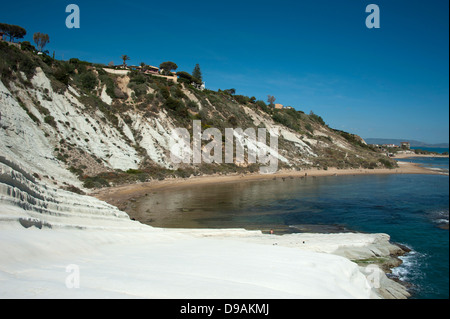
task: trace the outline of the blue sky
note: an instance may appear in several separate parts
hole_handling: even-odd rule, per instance
[[[157,66],[164,61],[172,61],[178,64],[180,70],[191,72],[196,63],[200,64],[207,87],[213,90],[235,88],[238,93],[266,101],[269,94],[276,97],[276,102],[291,106],[308,113],[312,110],[323,117],[329,126],[367,137],[413,139],[432,143],[449,142],[449,1],[443,0],[418,1],[414,0],[340,0],[268,1],[264,0],[196,1],[117,1],[74,0],[28,1],[17,0],[1,4],[0,22],[20,25],[29,31],[25,39],[32,42],[32,33],[37,32],[49,33],[51,43],[46,48],[59,59],[77,58],[99,63],[121,63],[120,56],[125,53],[131,57],[131,64],[145,63]],[[81,29],[66,29],[66,5],[76,3],[81,10]],[[368,29],[365,24],[367,4],[376,3],[380,7],[381,29]]]

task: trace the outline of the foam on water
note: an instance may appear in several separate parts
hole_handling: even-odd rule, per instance
[[[243,228],[265,230],[273,229],[277,234],[296,232],[321,232],[328,233],[348,231],[389,234],[393,242],[397,242],[413,248],[411,252],[402,257],[403,264],[395,269],[393,274],[403,281],[413,285],[414,293],[413,298],[448,298],[448,227],[449,223],[448,194],[448,176],[436,175],[404,175],[344,176],[282,181],[275,180],[247,183],[241,183],[184,189],[176,192],[162,192],[144,198],[138,202],[142,212],[151,211],[142,215],[143,220],[158,220],[162,223],[161,227],[173,227],[172,223],[179,223],[185,225],[193,225],[197,228]],[[440,158],[420,158],[409,161],[434,167],[448,168],[448,159]],[[152,208],[157,206],[160,214],[154,214]]]
[[[414,277],[418,277],[418,272],[416,271],[420,262],[421,257],[424,257],[424,254],[421,254],[413,250],[410,251],[410,252],[403,256],[398,257],[403,261],[401,265],[397,267],[392,269],[392,274],[400,280],[404,282],[412,282]]]

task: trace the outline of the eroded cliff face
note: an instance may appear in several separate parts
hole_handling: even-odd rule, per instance
[[[26,73],[18,68],[0,80],[0,102],[1,108],[0,131],[0,152],[5,158],[22,164],[39,178],[44,179],[63,188],[84,189],[122,183],[164,178],[169,176],[186,177],[193,175],[256,172],[259,166],[248,162],[240,163],[174,163],[171,158],[171,149],[179,142],[177,134],[172,134],[175,128],[185,128],[191,135],[194,121],[201,121],[201,129],[216,128],[225,136],[225,128],[259,129],[264,128],[269,132],[275,132],[278,138],[277,169],[293,169],[338,167],[345,168],[352,167],[385,166],[379,159],[383,156],[367,148],[362,140],[353,135],[331,129],[313,117],[294,110],[273,111],[248,101],[240,103],[238,98],[222,92],[200,91],[187,84],[175,84],[165,79],[135,73],[123,74],[112,74],[108,69],[75,65],[65,76],[64,85],[58,80],[60,68],[70,66],[67,62],[53,62],[50,67],[40,62]],[[234,136],[236,141],[243,140],[247,151],[251,146],[246,135],[235,131]],[[89,75],[92,79],[92,87],[86,89],[85,78]],[[201,142],[203,148],[212,139]]]
[[[21,167],[0,156],[0,218],[2,225],[19,223],[25,228],[35,227],[41,229],[111,229],[134,230],[141,229],[143,226],[136,222],[132,222],[126,213],[111,205],[90,196],[76,194],[41,182]]]
[[[39,57],[12,48],[7,62],[4,51],[0,52],[0,220],[2,241],[0,245],[4,274],[13,274],[5,279],[1,294],[5,296],[34,297],[47,290],[48,296],[72,296],[62,280],[56,279],[54,274],[73,262],[74,254],[86,256],[81,266],[95,271],[84,273],[85,283],[93,283],[91,296],[118,296],[115,285],[104,288],[107,283],[94,280],[99,278],[97,271],[104,271],[105,257],[110,258],[108,265],[119,265],[111,270],[110,277],[134,273],[136,259],[146,252],[145,263],[139,262],[147,279],[122,277],[124,294],[145,297],[160,296],[161,288],[173,287],[168,296],[183,297],[193,293],[190,285],[173,286],[173,274],[183,265],[179,282],[189,282],[200,275],[215,278],[213,263],[226,270],[245,278],[254,277],[255,269],[259,269],[256,283],[272,278],[274,290],[262,293],[255,283],[240,291],[266,297],[280,296],[280,283],[289,278],[283,295],[300,298],[311,297],[310,287],[325,287],[315,292],[318,297],[329,298],[338,296],[357,298],[376,298],[380,296],[370,286],[366,277],[358,266],[347,259],[329,254],[306,252],[295,254],[298,264],[292,265],[292,252],[285,247],[274,246],[263,234],[240,230],[241,237],[253,236],[255,242],[224,241],[218,233],[217,243],[208,231],[188,236],[181,231],[174,233],[140,224],[115,207],[89,196],[74,193],[87,192],[88,188],[174,176],[187,177],[191,175],[256,171],[257,166],[245,164],[174,164],[170,158],[171,147],[179,141],[172,133],[174,128],[192,129],[194,120],[202,120],[202,128],[265,128],[278,133],[280,168],[289,169],[336,166],[355,167],[367,165],[380,166],[379,154],[367,149],[357,137],[332,130],[312,117],[300,112],[276,113],[250,102],[240,103],[235,97],[217,92],[195,90],[188,85],[174,84],[155,78],[143,78],[138,74],[109,74],[101,68],[52,61],[42,62]],[[199,297],[211,296],[210,292],[217,291],[217,281],[213,279]],[[268,274],[267,260],[275,262],[280,275]],[[245,255],[252,273],[243,273],[240,259]],[[141,289],[142,282],[160,282],[160,286],[150,285],[153,290]],[[170,257],[155,270],[154,260],[162,260],[166,256]],[[221,290],[225,297],[236,291],[233,287]],[[194,272],[199,264],[206,265],[199,273]],[[288,260],[281,269],[278,260]],[[328,290],[329,282],[340,283]],[[381,235],[376,237],[388,243],[388,239]],[[198,251],[205,251],[200,261]],[[173,249],[167,252],[168,240]],[[227,237],[237,238],[232,231]],[[374,251],[370,241],[368,251]],[[171,256],[177,256],[176,262],[172,262]],[[186,269],[193,269],[194,273],[186,273]],[[233,263],[223,265],[224,259]],[[84,82],[89,75],[91,82]]]

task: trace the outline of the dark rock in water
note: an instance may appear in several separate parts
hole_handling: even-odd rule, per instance
[[[398,256],[404,255],[406,253],[411,252],[411,249],[408,247],[402,244],[398,243],[392,243],[397,246],[402,250],[404,251],[404,253]]]
[[[430,214],[430,219],[437,225],[435,226],[441,229],[448,230],[449,230],[449,211],[447,210],[442,210],[438,211],[435,211],[431,213]]]
[[[399,266],[403,263],[401,259],[400,259],[396,256],[390,256],[386,258],[379,258],[381,259],[377,262],[374,262],[374,264],[377,264],[386,274],[390,274],[391,273],[393,268],[395,268]]]
[[[355,232],[346,228],[345,226],[341,225],[326,225],[306,224],[302,224],[300,225],[293,225],[289,226],[292,230],[293,232],[310,233],[346,233]]]

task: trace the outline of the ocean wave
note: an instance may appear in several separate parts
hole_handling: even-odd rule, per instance
[[[431,167],[424,167],[426,168],[430,170],[431,170],[444,174],[449,175],[449,170],[445,168]]]
[[[404,255],[399,257],[400,260],[402,260],[402,264],[399,266],[392,269],[392,275],[399,279],[399,280],[404,282],[409,283],[414,281],[422,275],[420,271],[420,264],[422,260],[426,257],[426,255],[413,250]]]

